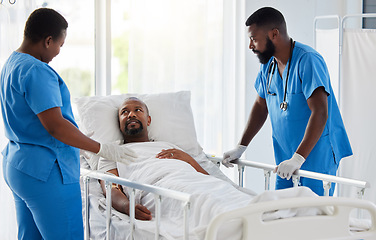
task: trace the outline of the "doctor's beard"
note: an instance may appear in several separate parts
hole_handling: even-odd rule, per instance
[[[271,38],[267,37],[266,50],[262,52],[261,52],[257,50],[253,50],[254,53],[258,53],[257,57],[258,57],[261,64],[265,64],[268,63],[269,59],[275,54],[275,47],[273,43],[270,39]]]

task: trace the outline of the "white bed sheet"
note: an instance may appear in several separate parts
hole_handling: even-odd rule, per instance
[[[257,196],[251,191],[244,190],[236,185],[223,174],[212,162],[208,161],[205,155],[200,155],[196,159],[212,176],[205,175],[198,173],[188,164],[180,160],[168,159],[158,159],[154,156],[162,149],[167,149],[176,146],[163,142],[150,142],[146,143],[133,143],[132,147],[139,155],[139,160],[129,165],[117,164],[120,176],[139,183],[150,184],[192,194],[192,198],[189,225],[189,239],[204,239],[207,227],[212,218],[221,213],[246,206],[253,203],[268,201],[275,201],[286,198],[301,197],[318,197],[310,189],[303,187],[274,191],[267,191]],[[162,198],[161,210],[162,214],[161,218],[160,239],[183,239],[183,209],[180,201],[167,198]],[[106,221],[105,216],[106,202],[99,184],[97,180],[92,179],[89,184],[90,218],[90,239],[105,239],[106,231]],[[319,208],[292,208],[269,212],[263,215],[263,220],[272,220],[282,218],[318,215],[331,212],[327,207]],[[129,239],[129,217],[112,209],[111,239]],[[135,239],[154,239],[155,225],[154,217],[152,221],[142,221],[136,220],[134,235]],[[241,226],[240,221],[232,221],[221,228],[220,239],[241,239]],[[154,212],[154,195],[136,190],[136,202],[144,205]],[[82,167],[87,164],[83,162]]]
[[[212,218],[220,213],[246,206],[254,202],[276,200],[288,197],[297,197],[302,196],[317,197],[309,188],[299,188],[276,191],[268,191],[256,197],[252,192],[242,191],[222,174],[215,165],[208,161],[205,156],[198,157],[197,160],[208,172],[218,177],[205,175],[197,172],[188,164],[180,160],[170,159],[158,159],[154,156],[163,149],[177,147],[169,143],[163,142],[148,142],[144,143],[130,143],[131,147],[139,156],[138,161],[129,165],[118,163],[118,170],[120,176],[139,183],[149,184],[192,194],[189,223],[189,235],[190,239],[204,239],[205,235],[206,229]],[[183,239],[183,210],[181,202],[170,198],[163,198],[161,206],[161,222],[160,233],[164,239]],[[272,219],[305,215],[315,215],[324,213],[322,209],[312,208],[308,209],[289,209],[270,213],[265,215],[265,219]],[[136,220],[135,229],[136,239],[153,239],[155,228],[155,221],[140,221]],[[241,239],[241,227],[240,222],[234,221],[224,226],[219,236],[223,239]],[[154,213],[154,195],[136,190],[136,203],[140,203],[150,209]],[[129,227],[120,228],[113,220],[114,228],[122,233],[113,233],[113,239],[116,239],[116,235],[120,237],[119,239],[125,239],[129,232]],[[125,222],[129,221],[128,216],[113,211],[116,218],[121,219]],[[103,198],[98,200],[98,207],[104,213],[105,200]],[[130,190],[125,188],[125,193]]]

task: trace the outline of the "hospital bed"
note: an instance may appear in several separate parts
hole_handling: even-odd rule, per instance
[[[285,191],[267,191],[257,196],[251,191],[242,188],[243,172],[245,167],[256,167],[262,169],[265,174],[265,189],[269,187],[270,175],[275,166],[244,160],[238,160],[240,186],[236,185],[223,174],[217,166],[221,159],[210,155],[205,155],[197,141],[194,129],[193,117],[190,106],[190,92],[184,92],[153,94],[129,94],[100,97],[84,97],[76,100],[81,130],[88,132],[94,131],[93,138],[101,142],[107,142],[121,139],[121,135],[118,129],[117,118],[117,108],[127,96],[137,96],[148,105],[152,119],[152,123],[149,129],[149,137],[154,140],[172,142],[195,158],[205,170],[238,191],[249,195],[250,204],[240,205],[232,209],[221,212],[206,220],[199,230],[205,232],[200,235],[191,235],[192,228],[190,223],[199,210],[195,209],[200,206],[194,204],[196,195],[157,186],[136,182],[104,173],[96,170],[98,160],[96,156],[82,157],[81,168],[85,229],[85,239],[205,239],[253,239],[271,239],[275,237],[282,239],[376,239],[376,206],[371,202],[359,199],[351,199],[335,197],[318,197],[304,188],[299,187]],[[111,190],[112,183],[121,184],[129,189],[130,207],[130,217],[106,206],[111,206],[111,198],[109,193],[105,199],[97,179],[104,179],[107,192]],[[179,235],[169,235],[164,226],[163,214],[166,206],[164,199],[173,198],[180,202],[182,217],[180,229],[173,233]],[[366,182],[320,174],[299,170],[293,179],[296,184],[300,176],[323,179],[326,193],[332,182],[351,185],[359,189],[359,198],[370,185]],[[154,196],[154,213],[152,221],[139,221],[134,218],[135,195],[140,192],[148,192]],[[367,214],[367,220],[358,220],[353,217],[353,210],[359,210],[358,217]],[[174,116],[174,122],[167,122],[165,116]]]

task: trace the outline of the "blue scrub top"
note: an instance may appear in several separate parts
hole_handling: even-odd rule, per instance
[[[287,111],[280,110],[280,105],[283,101],[288,68],[287,64],[282,75],[282,79],[276,66],[274,74],[270,73],[270,83],[269,92],[276,95],[267,94],[267,82],[268,70],[273,58],[266,64],[262,64],[255,83],[255,87],[260,97],[266,99],[267,106],[272,126],[272,134],[275,157],[277,164],[285,160],[290,159],[297,149],[303,138],[311,112],[306,101],[318,87],[323,87],[328,95],[328,119],[324,130],[319,140],[307,158],[301,169],[325,173],[328,169],[332,169],[334,165],[338,165],[340,160],[344,157],[352,155],[352,151],[334,94],[331,86],[329,74],[324,60],[321,55],[309,46],[296,42],[293,50],[287,89],[286,101],[288,105]]]
[[[79,150],[63,143],[52,137],[42,125],[37,115],[46,110],[56,107],[60,107],[63,117],[77,127],[73,114],[70,101],[70,94],[66,85],[59,75],[47,64],[27,54],[17,52],[13,52],[4,65],[0,76],[1,86],[0,96],[1,98],[2,114],[5,130],[5,134],[9,141],[3,152],[4,160],[17,169],[33,177],[43,181],[47,180],[56,159],[57,160],[63,177],[63,182],[66,184],[78,182],[80,173],[79,166]]]

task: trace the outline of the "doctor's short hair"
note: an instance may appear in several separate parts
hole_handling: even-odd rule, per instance
[[[47,8],[39,8],[32,12],[28,18],[25,25],[24,34],[24,38],[30,40],[34,43],[36,43],[50,36],[55,40],[61,36],[62,30],[66,30],[68,26],[67,22],[63,16],[55,10]]]
[[[280,11],[271,7],[263,7],[254,12],[247,20],[245,24],[247,26],[252,26],[250,25],[255,24],[259,27],[266,27],[271,29],[274,28],[282,28],[286,29],[286,23],[284,17]]]

